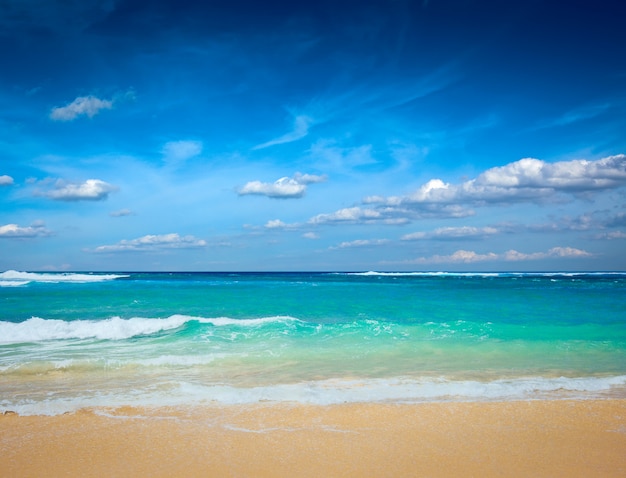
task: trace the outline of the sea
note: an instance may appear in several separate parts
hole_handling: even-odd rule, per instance
[[[87,408],[118,407],[168,407],[271,403],[324,405],[366,402],[401,403],[626,398],[626,273],[527,273],[253,272],[241,273],[187,272],[45,273],[7,271],[0,273],[0,413],[15,412],[24,415],[56,415]]]

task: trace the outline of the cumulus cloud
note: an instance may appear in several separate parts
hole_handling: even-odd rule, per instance
[[[409,195],[386,197],[375,196],[364,198],[363,203],[396,208],[403,207],[416,210],[429,210],[433,213],[440,212],[443,217],[450,213],[446,208],[453,205],[463,210],[468,210],[468,205],[479,206],[520,202],[540,202],[549,200],[560,194],[579,194],[616,188],[626,185],[626,155],[621,154],[593,161],[583,160],[574,160],[551,163],[532,158],[527,158],[499,167],[495,167],[487,170],[475,178],[458,184],[447,183],[440,179],[431,179]]]
[[[188,249],[205,247],[207,245],[206,240],[198,239],[191,235],[181,236],[176,233],[161,235],[146,235],[142,237],[130,240],[123,240],[113,245],[105,245],[94,248],[94,252],[99,253],[132,252],[141,252],[177,249]]]
[[[82,200],[97,201],[106,199],[110,193],[119,189],[117,187],[98,179],[89,179],[81,183],[68,183],[62,180],[58,180],[55,185],[55,189],[43,193],[44,196],[54,200],[67,201],[78,201]]]
[[[169,163],[176,163],[183,162],[200,154],[203,148],[203,143],[200,141],[183,140],[179,141],[173,141],[165,143],[162,150],[165,161]]]
[[[10,176],[6,175],[2,175],[1,177],[0,175],[0,186],[8,186],[13,184],[14,183],[14,179]]]
[[[333,213],[325,214],[319,214],[310,219],[308,222],[315,225],[322,224],[357,223],[367,223],[376,222],[382,220],[383,216],[381,212],[371,208],[351,207],[341,209]]]
[[[47,229],[42,221],[36,221],[29,226],[23,227],[16,224],[8,224],[0,226],[0,238],[24,238],[43,237],[51,235],[51,232]]]
[[[266,148],[272,146],[296,141],[307,136],[309,129],[313,122],[312,118],[305,115],[300,115],[295,117],[293,130],[279,137],[254,147],[254,150]]]
[[[309,184],[318,183],[322,182],[326,180],[326,176],[322,176],[296,173],[292,178],[286,177],[281,178],[273,183],[266,183],[259,181],[252,181],[247,183],[237,191],[239,195],[263,195],[272,198],[284,199],[291,198],[299,198],[304,195]]]
[[[104,109],[111,109],[114,103],[110,100],[105,100],[92,96],[86,96],[84,97],[78,97],[70,103],[61,107],[56,107],[51,110],[50,117],[52,120],[59,121],[71,121],[80,116],[85,115],[91,118]]]
[[[449,255],[436,255],[429,257],[423,257],[408,262],[416,264],[474,263],[500,260],[510,262],[541,260],[551,258],[588,258],[594,255],[584,250],[568,247],[554,247],[546,252],[524,253],[514,250],[510,250],[500,254],[490,252],[482,254],[466,250],[459,250]]]
[[[268,229],[282,229],[288,227],[288,224],[287,224],[282,221],[278,219],[274,219],[276,220],[270,220],[266,223],[264,227]]]
[[[490,168],[475,178],[456,184],[446,182],[438,178],[431,179],[409,194],[401,196],[369,196],[360,201],[362,205],[316,216],[309,221],[315,224],[344,222],[348,221],[357,224],[368,224],[374,222],[389,224],[400,224],[420,219],[439,218],[461,218],[475,215],[475,207],[519,203],[544,203],[550,201],[560,201],[568,195],[585,195],[593,192],[618,188],[626,185],[626,155],[621,154],[593,161],[575,160],[550,163],[537,159],[527,158],[499,167]],[[453,231],[447,233],[457,232],[463,234],[461,230]],[[490,231],[475,231],[484,234]],[[440,238],[446,235],[442,230]],[[419,233],[413,239],[421,238]],[[431,238],[437,237],[431,233]]]
[[[471,239],[483,239],[501,232],[499,229],[492,227],[480,227],[462,226],[460,227],[449,227],[439,228],[430,232],[418,232],[407,234],[400,238],[407,241],[427,239],[442,240]]]

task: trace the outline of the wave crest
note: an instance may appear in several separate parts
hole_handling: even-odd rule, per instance
[[[289,322],[299,320],[292,317],[284,316],[267,317],[254,319],[236,319],[225,317],[209,318],[180,315],[174,315],[167,318],[145,318],[139,317],[127,319],[116,317],[100,320],[82,320],[68,321],[35,317],[19,323],[5,322],[0,322],[0,344],[37,342],[51,340],[92,339],[103,340],[122,340],[140,336],[150,335],[179,328],[192,321],[219,326],[254,326],[276,322]]]
[[[84,283],[108,281],[130,276],[122,274],[102,274],[80,273],[37,273],[12,270],[8,270],[0,274],[0,283],[3,283],[14,286],[19,285],[24,285],[30,282],[62,283]]]

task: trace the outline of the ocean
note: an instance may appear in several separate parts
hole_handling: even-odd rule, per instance
[[[85,408],[132,406],[151,407],[272,402],[318,404],[369,402],[414,403],[437,401],[496,401],[549,399],[626,398],[626,273],[147,273],[35,273],[8,271],[0,273],[0,413],[10,411],[25,415],[56,415]]]

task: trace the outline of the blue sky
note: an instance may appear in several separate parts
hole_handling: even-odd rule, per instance
[[[0,5],[0,270],[391,270],[400,271],[539,270],[626,270],[626,35],[623,28],[626,7],[619,2],[517,2],[454,0],[321,1],[311,2],[269,1],[5,0]]]

